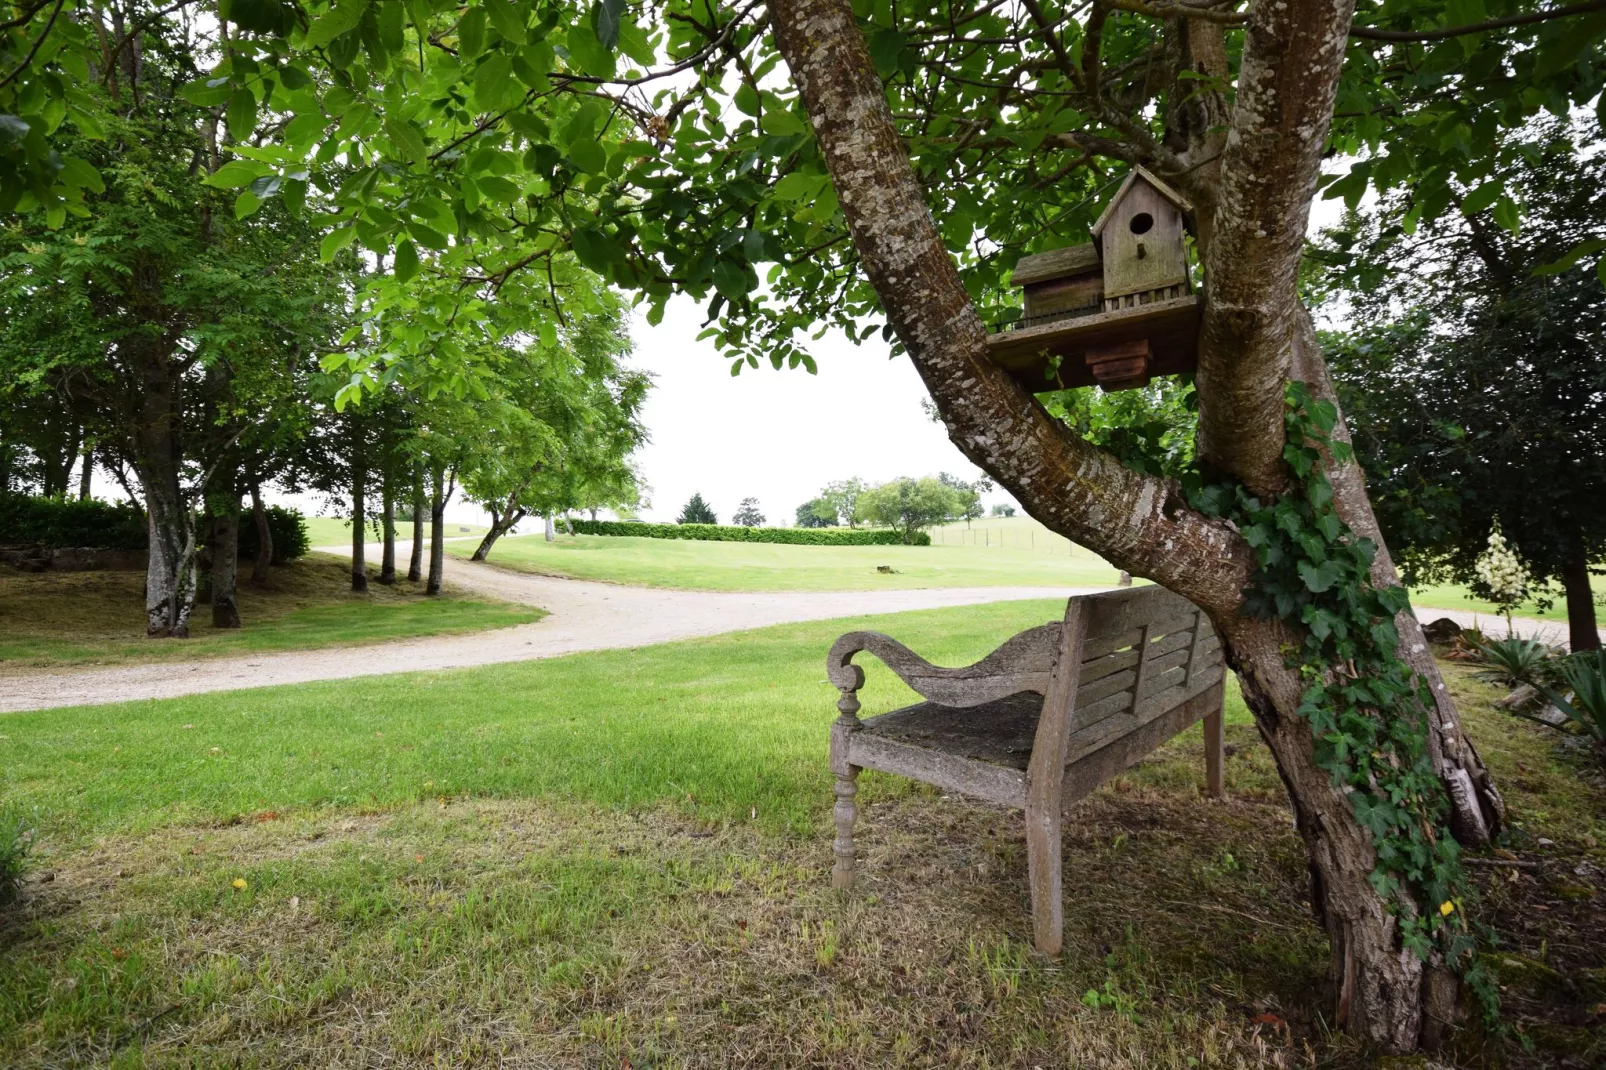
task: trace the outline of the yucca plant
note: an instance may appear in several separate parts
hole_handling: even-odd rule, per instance
[[[1566,729],[1584,735],[1593,742],[1597,756],[1606,763],[1606,650],[1576,653],[1562,660],[1557,673],[1559,680],[1566,690],[1566,695],[1542,684],[1538,688],[1548,701],[1568,719]]]
[[[1474,642],[1486,667],[1474,674],[1480,679],[1514,688],[1524,684],[1538,685],[1545,673],[1548,661],[1553,655],[1552,648],[1536,640],[1511,637],[1501,640]]]

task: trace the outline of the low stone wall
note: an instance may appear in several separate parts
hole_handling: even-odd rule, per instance
[[[147,552],[142,550],[110,549],[87,547],[46,548],[38,545],[0,546],[0,562],[24,572],[65,571],[143,571],[147,565]]]

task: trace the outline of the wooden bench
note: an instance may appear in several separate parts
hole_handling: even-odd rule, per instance
[[[1186,600],[1160,587],[1150,586],[1070,598],[1063,620],[1019,633],[977,664],[955,669],[935,667],[893,639],[876,632],[852,632],[835,641],[828,658],[828,676],[840,692],[839,717],[831,729],[830,764],[835,777],[835,887],[851,886],[855,872],[856,777],[865,768],[900,774],[941,788],[1025,810],[1035,944],[1040,952],[1056,955],[1062,947],[1061,832],[1064,809],[1202,718],[1205,723],[1206,779],[1211,795],[1222,793],[1222,717],[1224,668],[1220,644],[1204,614]],[[865,673],[852,659],[863,650],[874,654],[927,701],[860,722],[857,695]]]

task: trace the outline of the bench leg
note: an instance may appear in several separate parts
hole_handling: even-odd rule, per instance
[[[1062,845],[1062,814],[1056,805],[1051,812],[1034,813],[1028,808],[1026,832],[1035,947],[1039,953],[1052,956],[1060,954],[1063,938]]]
[[[853,835],[858,809],[856,803],[857,785],[856,781],[861,769],[856,766],[847,766],[847,771],[836,776],[834,790],[836,799],[833,811],[836,831],[833,848],[835,857],[832,879],[833,888],[851,888],[855,881],[856,852]]]
[[[1217,799],[1224,797],[1224,730],[1223,726],[1224,710],[1218,706],[1216,710],[1203,718],[1203,727],[1207,790],[1209,796]]]

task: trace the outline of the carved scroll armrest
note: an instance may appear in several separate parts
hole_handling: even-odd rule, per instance
[[[865,650],[875,655],[907,685],[929,701],[956,707],[975,706],[1022,691],[1045,692],[1052,671],[1054,653],[1061,625],[1057,622],[1018,634],[975,665],[959,668],[936,667],[896,640],[879,632],[864,631],[845,634],[832,645],[827,664],[829,680],[847,697],[864,685],[864,670],[852,662],[855,655]]]

